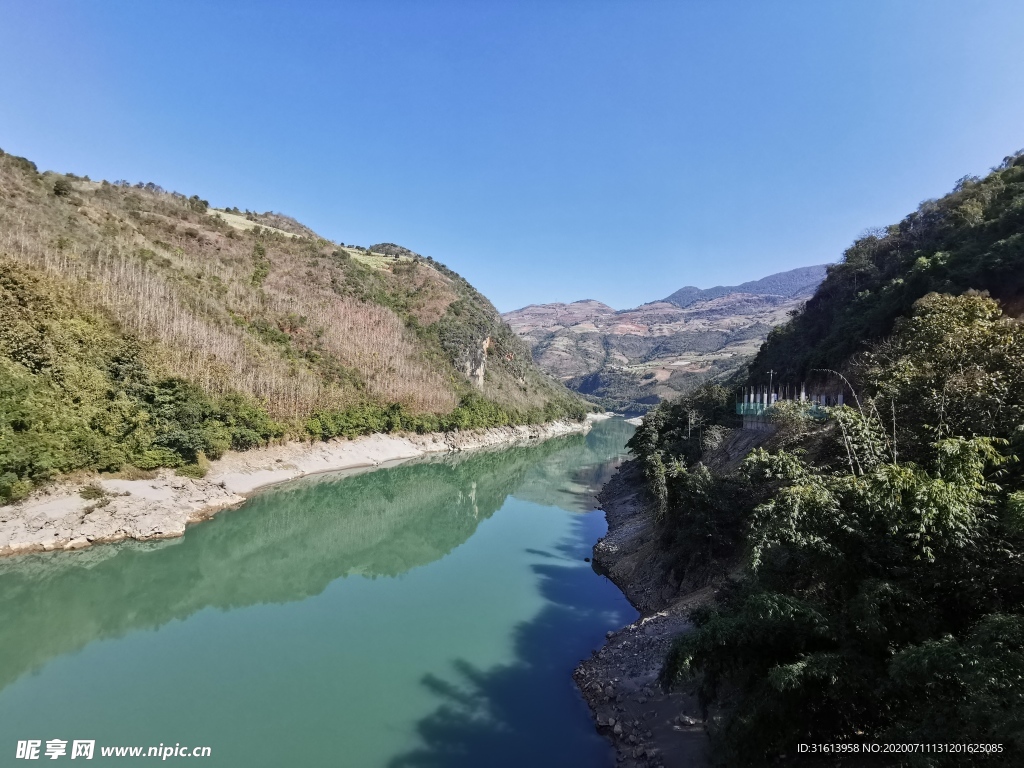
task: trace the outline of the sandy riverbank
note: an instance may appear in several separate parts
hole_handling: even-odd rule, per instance
[[[554,422],[546,424],[421,435],[372,435],[357,439],[310,443],[295,442],[242,452],[229,452],[213,463],[205,479],[190,479],[162,469],[154,479],[136,480],[111,479],[100,476],[73,483],[58,483],[38,491],[25,501],[0,507],[0,557],[36,551],[73,550],[104,542],[169,538],[183,535],[187,525],[208,518],[223,509],[239,505],[256,489],[311,474],[372,466],[431,454],[529,442],[589,430],[594,420],[607,415],[590,415],[585,422]],[[84,499],[79,491],[87,482],[98,486],[105,492],[102,498]]]

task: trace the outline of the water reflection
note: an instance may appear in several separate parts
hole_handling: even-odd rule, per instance
[[[623,446],[635,430],[632,426],[617,419],[600,424],[577,443],[573,449],[562,451],[531,467],[524,481],[512,494],[518,498],[540,504],[557,506],[570,511],[587,511],[595,508],[594,496],[611,476],[624,459]]]
[[[632,429],[619,421],[582,436],[568,436],[530,447],[444,457],[347,477],[324,477],[293,483],[254,497],[246,506],[191,529],[184,538],[160,543],[107,546],[76,553],[50,553],[0,562],[0,681],[0,689],[57,656],[79,649],[96,640],[121,636],[133,630],[155,628],[210,606],[225,610],[254,604],[295,602],[322,592],[333,580],[355,574],[371,578],[392,577],[441,558],[467,540],[482,522],[500,509],[509,495],[570,510],[591,510],[595,484],[605,477]]]

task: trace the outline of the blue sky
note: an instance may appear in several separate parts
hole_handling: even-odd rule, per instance
[[[866,227],[896,222],[924,199],[942,195],[964,174],[981,174],[1024,143],[1024,2],[870,2],[469,2],[65,2],[0,0],[0,147],[51,169],[105,178],[149,181],[226,206],[286,212],[334,240],[363,245],[390,240],[439,259],[466,276],[504,311],[529,303],[596,298],[621,309],[664,296],[682,286],[738,283],[793,267],[831,261]]]

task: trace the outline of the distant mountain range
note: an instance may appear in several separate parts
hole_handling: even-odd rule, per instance
[[[709,379],[725,378],[750,361],[773,327],[780,324],[811,295],[827,274],[825,264],[791,270],[733,286],[717,286],[706,290],[687,285],[663,299],[620,312],[596,300],[533,305],[504,314],[503,319],[530,344],[534,361],[572,388],[612,409],[633,413],[643,412],[661,400],[681,394]]]
[[[785,297],[809,297],[824,279],[826,272],[826,265],[808,266],[774,274],[758,280],[746,282],[736,286],[718,286],[708,289],[702,289],[692,286],[685,286],[662,300],[684,308],[701,301],[707,301],[734,294],[746,294]]]

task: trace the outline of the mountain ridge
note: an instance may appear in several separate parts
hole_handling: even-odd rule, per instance
[[[747,293],[761,295],[795,296],[805,294],[809,296],[826,276],[826,265],[814,265],[807,267],[802,267],[771,274],[763,278],[745,282],[735,286],[716,286],[706,289],[701,289],[694,286],[685,286],[661,300],[682,307],[688,306],[695,302],[738,293]]]
[[[666,298],[619,311],[595,299],[529,305],[501,316],[530,346],[534,361],[543,369],[565,382],[571,388],[610,409],[641,414],[660,401],[686,392],[704,382],[724,379],[748,363],[774,326],[781,324],[810,296],[826,274],[825,264],[789,270],[737,285],[701,289],[686,285]]]
[[[1024,764],[1018,713],[1024,694],[1024,570],[1024,285],[1024,154],[1022,150],[1007,156],[984,177],[962,176],[948,194],[924,201],[895,224],[868,230],[848,247],[811,298],[784,324],[773,330],[744,375],[729,383],[754,389],[758,401],[737,409],[735,387],[707,386],[660,407],[643,421],[627,446],[638,459],[609,498],[613,546],[594,560],[620,584],[652,601],[650,611],[669,616],[691,610],[696,598],[720,590],[687,627],[668,627],[660,640],[677,637],[664,659],[660,678],[666,689],[697,690],[715,714],[711,761],[717,765],[766,765],[804,739],[811,743],[855,742],[864,736],[879,743],[1006,743],[998,764]],[[596,688],[638,666],[632,646],[598,678]],[[929,764],[956,766],[964,760],[939,756]]]
[[[502,320],[494,306],[461,276],[434,260],[393,245],[391,255],[328,241],[285,215],[213,208],[197,195],[187,197],[150,183],[109,182],[39,170],[30,160],[0,152],[0,502],[22,497],[33,485],[75,470],[143,471],[172,466],[201,476],[205,461],[231,448],[242,449],[289,437],[318,439],[402,430],[424,432],[583,417],[585,404],[534,366],[527,347]]]

